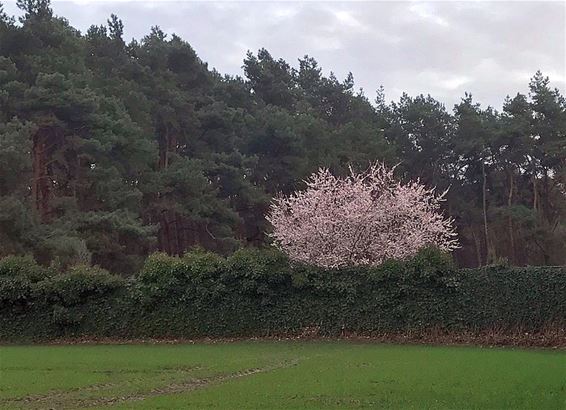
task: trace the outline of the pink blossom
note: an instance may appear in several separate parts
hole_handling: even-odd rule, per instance
[[[350,169],[350,176],[343,178],[336,177],[327,169],[321,168],[306,181],[307,188],[289,196],[274,198],[267,219],[273,226],[272,236],[275,245],[287,254],[292,260],[329,268],[357,265],[377,265],[388,259],[404,259],[413,255],[425,246],[435,246],[444,251],[451,251],[459,247],[452,219],[444,217],[440,211],[440,204],[446,193],[436,196],[434,188],[427,188],[419,182],[401,183],[394,178],[393,171],[382,164],[376,163],[363,173],[357,173]]]

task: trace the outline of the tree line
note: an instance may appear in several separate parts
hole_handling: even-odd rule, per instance
[[[323,165],[337,175],[346,175],[350,164],[361,171],[375,160],[394,166],[400,179],[416,179],[439,190],[449,189],[443,206],[445,214],[454,218],[461,246],[454,254],[460,266],[480,266],[504,260],[517,265],[557,265],[566,263],[566,102],[558,90],[550,87],[548,78],[538,71],[529,82],[529,93],[505,98],[502,111],[479,105],[468,93],[451,110],[430,96],[402,96],[397,102],[386,102],[381,88],[374,102],[356,88],[352,74],[343,80],[324,74],[315,59],[305,55],[294,67],[263,49],[246,55],[243,62],[244,77],[225,75],[207,67],[188,43],[176,35],[168,36],[156,26],[143,39],[124,42],[122,21],[113,14],[106,25],[90,27],[86,33],[79,32],[65,19],[54,15],[47,0],[17,0],[23,15],[17,20],[0,11],[0,255],[31,254],[40,262],[64,267],[79,263],[92,263],[125,275],[138,270],[148,254],[157,249],[176,256],[195,246],[226,254],[240,247],[266,245],[270,228],[264,218],[272,198],[304,187],[304,179]]]

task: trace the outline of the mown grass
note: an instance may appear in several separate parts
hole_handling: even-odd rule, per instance
[[[221,344],[173,345],[25,346],[0,347],[0,407],[8,409],[35,408],[75,409],[80,408],[162,409],[283,409],[358,408],[413,409],[566,409],[566,353],[562,351],[548,351],[454,347],[399,346],[338,342],[243,342]]]

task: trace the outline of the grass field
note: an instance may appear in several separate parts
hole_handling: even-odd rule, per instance
[[[345,408],[426,409],[566,409],[566,352],[456,347],[428,347],[383,345],[337,342],[243,342],[226,344],[172,345],[27,346],[0,347],[0,407],[6,409],[125,408],[146,409],[293,409]]]

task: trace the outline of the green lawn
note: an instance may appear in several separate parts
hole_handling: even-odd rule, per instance
[[[398,346],[335,342],[308,343],[276,342],[244,342],[231,344],[195,345],[0,346],[0,409],[31,408],[75,409],[82,408],[189,409],[294,409],[347,408],[422,409],[566,409],[566,352],[549,351],[447,347]]]

